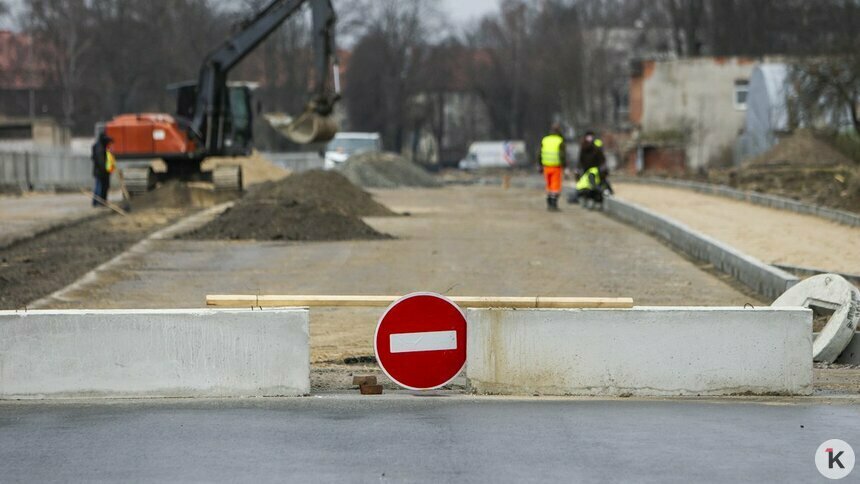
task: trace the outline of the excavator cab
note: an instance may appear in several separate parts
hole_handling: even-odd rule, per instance
[[[253,146],[253,91],[257,88],[257,83],[243,82],[228,82],[223,104],[219,127],[215,127],[219,132],[219,136],[213,138],[218,141],[208,148],[208,156],[245,156],[251,153]],[[169,89],[176,92],[176,118],[180,125],[189,126],[193,119],[197,100],[197,82],[187,82],[171,85]],[[208,125],[203,127],[208,130]]]

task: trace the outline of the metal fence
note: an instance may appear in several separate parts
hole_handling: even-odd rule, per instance
[[[40,152],[36,153],[20,152],[0,152],[0,186],[7,187],[15,187],[23,191],[38,190],[69,189],[88,187],[92,186],[92,166],[89,157],[60,152]]]

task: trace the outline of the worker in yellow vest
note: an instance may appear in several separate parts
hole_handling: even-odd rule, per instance
[[[95,184],[93,192],[93,206],[96,207],[104,206],[108,198],[108,194],[110,186],[110,178],[116,166],[116,161],[114,156],[109,149],[111,142],[114,140],[104,133],[100,133],[92,148],[93,175],[95,179]]]
[[[580,177],[576,184],[576,191],[570,202],[573,203],[579,203],[586,208],[590,208],[596,205],[603,203],[604,182],[601,171],[599,167],[591,167]]]
[[[562,191],[562,186],[567,159],[566,158],[566,152],[565,141],[561,133],[561,125],[558,123],[553,123],[550,134],[543,138],[541,143],[540,162],[546,183],[547,207],[548,211],[558,211],[558,200]]]

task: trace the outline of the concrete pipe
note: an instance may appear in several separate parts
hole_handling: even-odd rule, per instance
[[[281,130],[291,141],[300,144],[306,144],[326,142],[332,140],[338,131],[337,123],[330,116],[324,116],[312,111],[308,111],[303,114],[297,119]]]
[[[823,274],[802,281],[788,290],[773,303],[773,307],[807,307],[818,313],[823,312],[832,312],[825,326],[813,343],[813,361],[833,363],[846,348],[854,336],[860,322],[860,291],[840,276],[835,274]]]

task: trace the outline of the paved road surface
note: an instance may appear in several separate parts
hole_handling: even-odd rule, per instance
[[[106,481],[379,482],[693,482],[823,482],[814,466],[813,454],[820,443],[838,437],[860,450],[860,409],[857,405],[720,403],[640,401],[514,400],[488,398],[387,396],[381,397],[328,396],[317,398],[251,401],[166,401],[101,404],[1,404],[0,414],[0,480],[8,482]]]
[[[617,189],[620,198],[634,202],[674,219],[758,258],[764,262],[814,268],[852,274],[860,274],[860,227],[845,226],[818,217],[765,207],[677,188],[646,185],[619,183]]]

